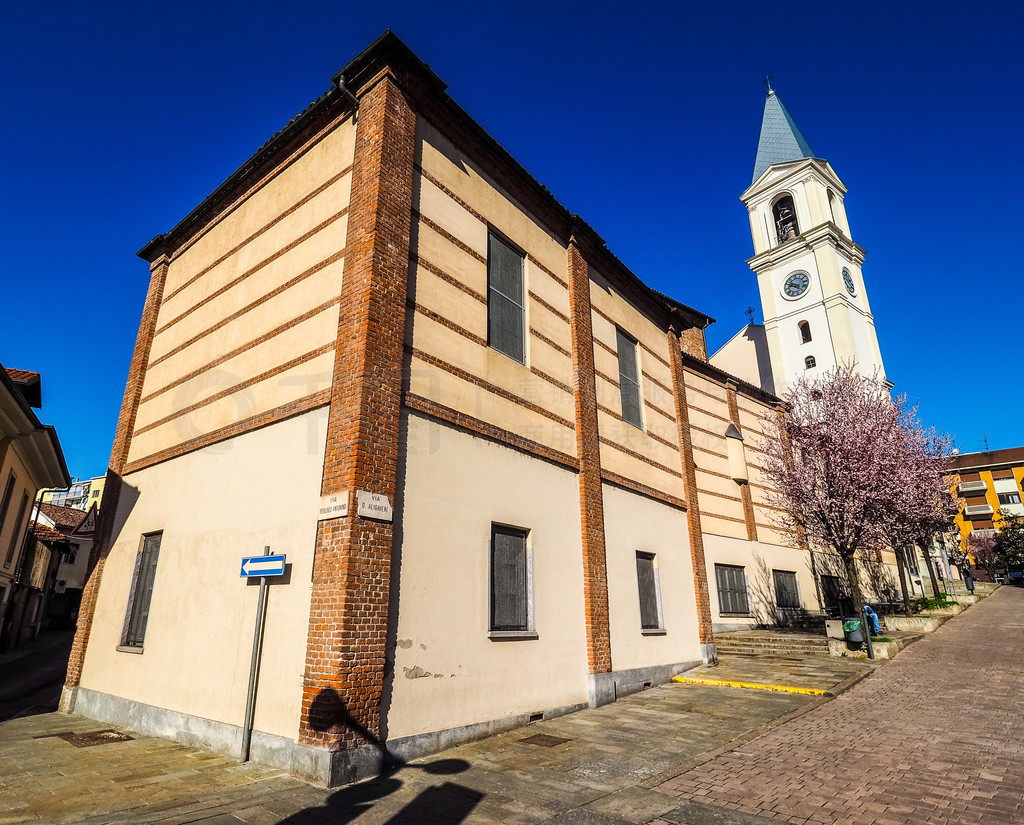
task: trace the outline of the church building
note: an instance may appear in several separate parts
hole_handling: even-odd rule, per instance
[[[279,132],[177,225],[139,251],[150,267],[150,282],[122,406],[62,704],[64,710],[236,754],[250,745],[252,757],[330,786],[376,771],[388,754],[408,758],[539,719],[606,703],[716,657],[715,629],[751,626],[822,608],[822,580],[793,535],[775,526],[758,450],[763,426],[784,412],[769,384],[707,361],[706,313],[646,287],[583,219],[565,208],[447,95],[445,83],[389,32],[342,68],[328,91]],[[877,352],[858,266],[863,254],[847,237],[841,183],[824,160],[777,156],[768,151],[748,193],[762,293],[773,314],[768,346],[783,368],[790,329],[808,321],[821,366],[838,361],[823,348],[830,335]],[[247,576],[265,550],[282,560],[263,602]],[[266,615],[254,701],[248,702],[253,631],[261,604]],[[774,296],[798,270],[807,280],[791,302]],[[784,235],[760,229],[795,214]],[[844,257],[827,258],[828,238]]]

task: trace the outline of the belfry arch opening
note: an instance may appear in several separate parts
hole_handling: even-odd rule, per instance
[[[798,325],[800,335],[801,343],[807,343],[811,342],[812,338],[809,322],[805,321],[801,321]]]
[[[784,195],[775,202],[772,208],[777,240],[781,244],[793,239],[799,234],[799,229],[793,200],[790,195]]]

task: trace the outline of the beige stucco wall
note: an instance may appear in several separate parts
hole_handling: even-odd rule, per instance
[[[265,544],[275,553],[285,553],[292,568],[290,583],[271,586],[254,729],[290,738],[297,736],[310,600],[310,584],[326,432],[327,408],[322,408],[128,475],[119,501],[119,521],[124,521],[107,560],[81,682],[83,688],[238,726],[244,715],[258,589],[239,576],[242,557],[262,554]],[[118,652],[135,557],[143,535],[162,530],[163,534],[143,654]]]
[[[422,172],[414,176],[413,207],[419,218],[414,228],[412,250],[415,265],[409,292],[414,304],[409,320],[408,342],[416,351],[411,364],[410,392],[454,410],[562,452],[575,453],[574,416],[570,338],[565,248],[513,199],[422,117],[416,128]],[[487,273],[488,233],[493,229],[525,253],[524,272],[526,347],[525,365],[487,346]],[[516,402],[519,398],[550,413],[551,417]]]
[[[603,490],[611,648],[613,671],[700,660],[700,643],[698,637],[692,563],[685,512],[605,483]],[[643,635],[641,625],[636,560],[637,551],[654,554],[660,580],[663,625],[666,635]]]
[[[394,738],[587,702],[586,660],[578,483],[575,473],[407,412],[406,462],[402,476],[396,532],[402,537],[399,580],[391,579],[400,592],[394,677],[385,694],[388,737]],[[492,522],[527,529],[533,556],[535,639],[498,641],[489,638],[489,546]]]
[[[802,550],[759,542],[751,542],[704,533],[704,541],[713,623],[717,626],[749,626],[772,621],[775,601],[772,569],[795,572],[802,606],[805,610],[818,610],[819,606],[815,582],[808,553]],[[753,617],[721,616],[715,572],[715,564],[739,565],[745,568],[748,597]]]
[[[336,337],[351,178],[355,130],[348,120],[321,135],[263,184],[226,209],[195,239],[176,252],[169,266],[128,460],[129,464],[255,415],[298,401],[331,386],[332,348]]]
[[[22,544],[24,540],[26,526],[31,518],[32,504],[37,491],[36,482],[30,475],[24,462],[19,454],[20,446],[16,442],[7,449],[0,472],[0,497],[2,497],[12,470],[16,478],[4,522],[0,527],[0,583],[7,584],[2,580],[12,576],[17,566]],[[16,533],[18,542],[15,548],[9,565],[3,565]],[[28,502],[20,522],[17,518],[23,499],[27,494]],[[4,598],[11,596],[9,591]]]

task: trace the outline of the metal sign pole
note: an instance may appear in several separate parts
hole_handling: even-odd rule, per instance
[[[255,695],[260,655],[265,624],[266,611],[267,577],[261,575],[260,583],[250,670],[241,752],[241,761],[245,762],[249,760],[254,714]],[[270,556],[270,547],[266,545],[264,555]]]

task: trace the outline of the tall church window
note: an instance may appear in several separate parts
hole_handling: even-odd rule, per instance
[[[809,322],[805,321],[801,321],[798,326],[800,334],[801,343],[809,343],[812,339]]]
[[[624,421],[638,428],[643,429],[642,414],[641,410],[642,406],[637,357],[637,343],[617,328],[617,350],[619,373],[621,412]]]
[[[805,359],[805,369],[810,369],[816,367],[816,361],[814,356],[807,356]]]
[[[521,363],[525,362],[524,255],[491,233],[488,238],[488,345]]]
[[[787,195],[780,198],[773,206],[773,217],[775,222],[778,243],[784,243],[796,237],[799,231],[794,204],[791,196]]]

